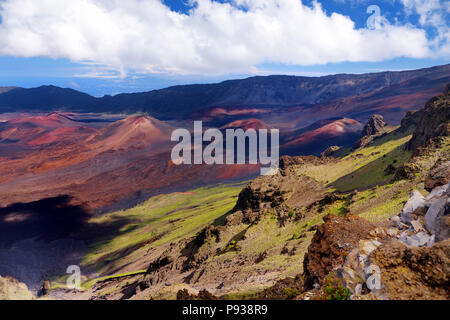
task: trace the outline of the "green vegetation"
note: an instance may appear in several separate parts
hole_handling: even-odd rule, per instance
[[[205,226],[213,223],[225,215],[234,207],[237,195],[241,191],[243,183],[200,188],[187,192],[166,194],[153,197],[144,203],[131,209],[94,217],[88,222],[93,226],[102,226],[109,225],[120,226],[119,230],[113,234],[107,234],[90,245],[89,251],[82,261],[83,266],[88,267],[101,274],[110,274],[149,250],[158,246],[195,235],[199,231]]]
[[[384,171],[389,164],[396,160],[396,167],[409,160],[411,152],[404,150],[403,146],[412,136],[395,131],[387,135],[374,141],[370,145],[365,148],[356,150],[334,163],[329,163],[321,165],[305,165],[298,169],[303,173],[321,182],[328,184],[331,188],[342,192],[371,187],[377,184],[384,184],[389,182],[393,175],[387,175]]]
[[[342,157],[335,162],[317,165],[304,163],[296,168],[298,174],[305,174],[325,184],[329,191],[336,191],[331,197],[307,207],[287,207],[278,212],[279,208],[265,207],[253,223],[232,223],[223,228],[213,229],[198,247],[188,252],[205,260],[191,274],[192,279],[215,279],[218,272],[228,272],[237,284],[222,297],[229,299],[240,299],[251,297],[267,288],[266,284],[275,279],[297,276],[301,271],[304,256],[315,232],[313,227],[323,223],[323,217],[330,214],[344,216],[351,212],[373,222],[379,222],[399,213],[413,188],[423,189],[423,172],[431,167],[437,159],[448,153],[450,143],[446,140],[443,148],[429,155],[417,158],[415,163],[421,171],[412,178],[393,182],[392,165],[395,169],[409,161],[412,154],[403,147],[411,136],[394,131],[357,150],[342,150]],[[97,281],[124,278],[116,288],[121,287],[130,277],[145,273],[141,268],[150,262],[142,258],[149,252],[157,252],[153,257],[158,257],[170,244],[193,237],[208,225],[224,225],[227,215],[234,206],[244,183],[199,188],[188,192],[172,193],[153,197],[132,209],[91,217],[90,226],[111,226],[114,232],[105,233],[91,244],[88,254],[83,258],[83,266],[99,273],[103,277],[86,281],[82,288],[89,288]],[[318,299],[329,300],[348,300],[351,294],[335,274],[329,274]],[[172,282],[152,292],[152,299],[174,299],[179,289],[191,289],[187,283]],[[276,294],[292,299],[302,293],[298,289],[288,286]],[[249,280],[249,275],[257,279]]]
[[[238,242],[244,240],[247,229],[244,229],[244,230],[235,235],[229,242],[223,251],[223,253],[225,253],[238,250],[237,249],[237,246]]]
[[[336,273],[330,273],[326,278],[323,285],[321,295],[316,299],[321,300],[347,300],[350,298],[351,294],[350,290],[346,288],[344,284],[342,279],[337,277]]]
[[[402,208],[404,204],[409,198],[409,194],[403,193],[390,199],[386,199],[386,201],[363,212],[359,215],[372,222],[378,222],[386,219],[395,215],[398,215]]]
[[[286,300],[291,300],[293,299],[302,293],[301,290],[294,288],[284,288],[283,293],[286,297]]]
[[[93,284],[97,282],[102,281],[117,279],[126,277],[133,276],[146,273],[146,270],[140,270],[136,271],[130,272],[125,273],[112,275],[93,279],[82,284],[82,289],[84,290],[89,288],[92,287]]]

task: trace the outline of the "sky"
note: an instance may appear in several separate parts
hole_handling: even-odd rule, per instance
[[[318,76],[340,73],[361,73],[415,69],[450,63],[450,1],[436,0],[179,0],[75,0],[68,1],[52,0],[0,0],[0,86],[34,87],[49,84],[76,89],[97,96],[127,92],[146,91],[179,84],[208,83],[259,75],[280,74],[307,76]]]

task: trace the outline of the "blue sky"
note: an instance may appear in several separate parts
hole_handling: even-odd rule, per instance
[[[110,5],[94,0],[85,1],[85,8],[77,7],[75,0],[70,8],[58,7],[53,0],[45,0],[38,8],[32,1],[0,0],[1,9],[0,38],[0,86],[12,86],[32,87],[47,84],[69,87],[98,96],[123,92],[145,91],[179,84],[216,82],[228,79],[271,74],[288,74],[314,76],[338,73],[360,73],[421,68],[449,63],[449,1],[429,0],[392,0],[372,1],[360,0],[342,1],[284,0],[283,5],[271,4],[277,0],[249,0],[219,1],[201,0],[193,2],[186,0],[149,0],[143,5],[135,0],[129,0],[127,7],[111,0]],[[368,27],[367,22],[371,14],[366,11],[371,4],[379,7],[381,15],[375,28]]]

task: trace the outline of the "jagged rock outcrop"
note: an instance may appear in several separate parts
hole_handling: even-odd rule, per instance
[[[321,198],[325,192],[325,188],[322,184],[311,178],[302,174],[298,174],[295,170],[290,170],[294,166],[309,163],[320,163],[328,161],[313,157],[282,157],[280,161],[280,170],[278,174],[270,176],[262,176],[257,178],[252,181],[240,192],[234,211],[242,211],[247,214],[256,211],[261,212],[266,209],[282,206],[291,207],[307,206]]]
[[[421,168],[414,163],[412,162],[406,162],[408,163],[401,164],[395,171],[394,178],[393,176],[393,181],[403,180],[401,179],[413,180],[416,176],[416,174],[420,172]]]
[[[324,218],[325,223],[318,227],[304,260],[305,289],[310,290],[319,285],[328,274],[335,272],[352,294],[352,299],[450,299],[450,184],[433,188],[429,195],[425,196],[414,190],[399,215],[377,224],[371,223],[362,218],[350,214],[346,217],[328,216]]]
[[[445,185],[446,184],[450,182],[450,161],[447,161],[443,163],[437,162],[431,170],[425,179],[424,184],[425,182],[425,188],[428,192],[439,186]]]
[[[333,154],[337,151],[341,149],[341,147],[339,146],[331,146],[329,147],[323,151],[320,155],[322,158],[329,157],[333,157]]]
[[[362,134],[362,136],[374,136],[382,134],[387,124],[382,115],[374,114],[369,120],[363,129]]]
[[[16,280],[16,279],[9,277],[0,277],[0,300],[31,300],[35,299],[34,295],[29,291],[27,285]]]
[[[188,290],[186,289],[182,289],[177,292],[177,296],[176,299],[179,300],[206,300],[210,301],[213,300],[217,300],[218,298],[205,289],[204,290],[200,290],[198,294],[197,295],[193,294],[190,294]]]
[[[311,289],[315,286],[320,285],[323,280],[333,269],[342,264],[348,253],[358,246],[360,240],[368,237],[371,230],[375,228],[375,225],[368,221],[353,214],[350,214],[345,217],[330,215],[324,217],[324,224],[319,226],[312,240],[304,259],[303,268],[306,289]]]
[[[419,109],[421,110],[413,111],[408,111],[405,116],[401,121],[401,125],[400,130],[403,132],[407,132],[411,130],[415,130],[419,125],[421,119],[423,115],[423,109]]]
[[[400,214],[400,218],[403,223],[410,223],[417,218],[418,214],[422,216],[426,213],[426,204],[425,199],[419,191],[413,190],[408,201],[405,204]]]
[[[435,188],[430,194],[427,198],[430,204],[425,216],[425,225],[428,231],[432,233],[436,241],[440,241],[449,238],[450,234],[450,184]]]
[[[364,127],[360,139],[354,144],[353,148],[356,149],[363,147],[367,145],[376,138],[384,134],[388,125],[384,119],[382,115],[375,114],[369,119],[367,123]]]
[[[371,254],[370,259],[372,264],[377,266],[380,271],[382,285],[379,295],[394,300],[448,300],[450,297],[450,240],[446,240],[429,247],[418,247],[408,246],[397,241],[393,241],[385,245],[381,246]]]
[[[408,142],[407,149],[415,151],[419,148],[429,147],[439,142],[439,137],[450,136],[450,85],[448,85],[444,94],[433,98],[427,102],[424,109],[419,123],[413,135],[412,139]]]

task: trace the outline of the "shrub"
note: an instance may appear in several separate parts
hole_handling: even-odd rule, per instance
[[[291,300],[295,298],[302,293],[301,290],[294,288],[284,288],[283,293],[286,299],[287,300]]]
[[[318,300],[347,300],[350,298],[351,294],[350,290],[345,287],[342,279],[337,277],[336,273],[330,273],[326,278],[323,285],[321,294],[319,295]]]

